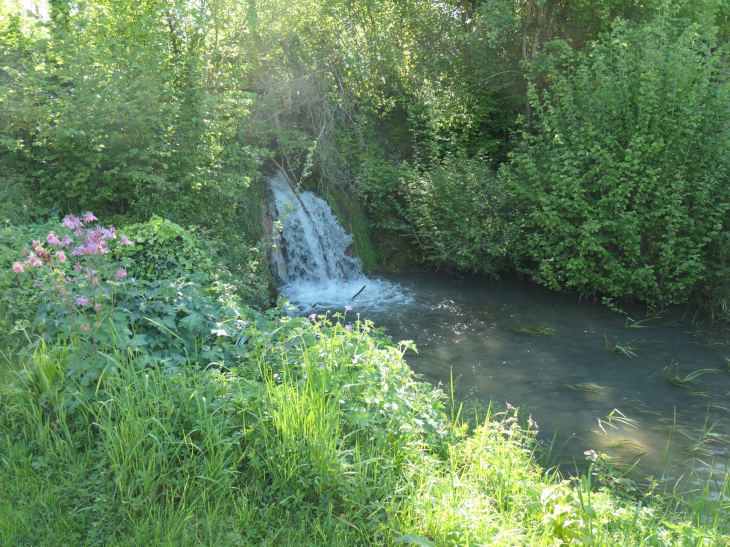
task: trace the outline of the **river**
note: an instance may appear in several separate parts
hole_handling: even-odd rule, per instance
[[[283,231],[270,261],[275,264],[281,293],[303,315],[323,311],[341,312],[349,305],[348,320],[370,319],[396,340],[414,340],[419,353],[408,352],[405,359],[415,372],[450,392],[452,379],[457,401],[478,401],[501,411],[511,404],[538,422],[542,447],[553,445],[549,464],[561,464],[562,471],[583,470],[583,452],[590,449],[609,454],[619,470],[633,467],[631,477],[644,479],[648,476],[672,483],[696,469],[698,477],[725,476],[730,450],[730,373],[725,356],[730,357],[730,332],[698,312],[681,306],[654,310],[643,304],[621,304],[621,313],[577,294],[552,291],[533,283],[511,279],[495,280],[418,272],[380,277],[365,277],[356,258],[348,250],[353,238],[343,230],[326,202],[311,192],[301,192],[294,198],[290,184],[280,175],[270,178],[272,220],[281,219]],[[668,381],[670,374],[683,380],[703,370],[692,382]]]

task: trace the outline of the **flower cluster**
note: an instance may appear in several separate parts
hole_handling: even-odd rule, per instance
[[[64,264],[68,259],[65,250],[75,242],[69,234],[60,236],[53,231],[48,234],[44,243],[33,241],[30,252],[27,248],[22,251],[27,260],[13,263],[13,271],[17,274],[28,271],[36,278],[38,285],[55,301],[70,319],[73,330],[87,332],[91,329],[87,316],[88,312],[96,315],[94,326],[100,326],[103,319],[101,312],[108,303],[109,311],[113,311],[116,287],[120,279],[127,276],[127,272],[119,263],[119,251],[121,247],[133,244],[124,234],[118,236],[115,228],[98,225],[92,228],[89,224],[99,219],[89,211],[79,218],[72,214],[64,217],[61,226],[73,231],[74,236],[82,240],[71,250],[69,255],[77,260],[73,267]],[[111,240],[116,240],[116,259],[112,263],[108,258]]]
[[[65,252],[56,248],[66,248],[75,241],[67,234],[60,238],[55,232],[51,231],[46,238],[46,243],[50,245],[52,249],[46,249],[40,241],[34,241],[31,246],[34,251],[30,252],[25,248],[23,254],[29,258],[24,262],[14,262],[12,271],[19,273],[31,268],[39,268],[51,262],[54,257],[59,263],[67,260]],[[100,225],[93,229],[87,228],[85,237],[81,245],[72,250],[70,256],[75,257],[90,255],[103,255],[109,253],[107,239],[117,239],[115,227],[106,228]],[[78,237],[84,237],[84,222],[88,223],[98,220],[91,212],[87,212],[80,219],[73,215],[69,215],[63,218],[62,226],[74,230],[74,234]],[[133,244],[126,235],[121,235],[119,246],[124,246]],[[116,278],[126,275],[125,272]]]

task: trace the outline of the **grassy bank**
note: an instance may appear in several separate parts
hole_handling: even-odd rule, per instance
[[[368,323],[352,322],[350,317],[296,319],[274,315],[252,317],[244,334],[246,357],[237,367],[158,367],[119,351],[100,356],[100,376],[91,386],[78,384],[66,372],[80,350],[71,346],[39,347],[21,372],[6,370],[0,403],[0,545],[387,545],[395,542],[425,545],[727,545],[727,489],[715,500],[706,495],[689,505],[673,505],[668,498],[617,493],[591,466],[580,480],[567,481],[539,466],[534,424],[525,421],[516,410],[486,415],[471,433],[443,415],[443,394],[415,380],[403,359],[404,347],[396,348]]]
[[[387,545],[405,543],[442,546],[513,545],[727,545],[728,475],[716,486],[706,482],[685,497],[640,490],[596,456],[586,462],[580,478],[567,480],[544,464],[555,459],[537,443],[537,424],[514,408],[500,413],[486,407],[467,425],[450,397],[414,376],[403,357],[410,344],[396,345],[369,322],[362,322],[347,309],[301,319],[287,316],[286,304],[262,313],[243,304],[261,283],[253,274],[246,287],[226,282],[193,233],[159,218],[115,232],[87,213],[81,219],[70,214],[63,222],[6,229],[0,233],[4,266],[0,347],[0,545],[233,545]]]

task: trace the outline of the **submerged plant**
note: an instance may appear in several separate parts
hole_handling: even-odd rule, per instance
[[[617,440],[613,440],[607,443],[607,446],[630,454],[634,458],[638,458],[649,452],[646,448],[634,441],[629,439],[619,439]]]
[[[633,358],[638,356],[635,352],[636,349],[635,345],[646,342],[646,340],[636,338],[625,341],[617,341],[612,348],[609,338],[619,338],[611,335],[604,335],[606,343],[606,351]]]
[[[626,319],[625,328],[651,328],[644,324],[646,323],[659,318],[668,313],[667,309],[658,310],[650,306],[647,309],[646,319],[635,320],[628,317]]]
[[[604,394],[616,391],[615,389],[609,387],[599,386],[594,383],[586,383],[584,384],[580,384],[570,385],[566,384],[566,388],[567,387],[576,391],[592,392],[595,393]]]
[[[613,423],[616,422],[630,427],[635,429],[639,427],[639,422],[629,418],[617,409],[614,409],[609,415],[603,418],[598,418],[598,425],[604,435],[608,435],[603,426],[604,424],[614,429],[618,429],[618,426]]]
[[[704,374],[719,372],[715,369],[703,369],[695,371],[683,377],[679,375],[678,363],[672,361],[669,366],[664,368],[662,372],[667,372],[667,381],[672,384],[686,387],[689,384],[694,382],[696,378]]]
[[[541,327],[524,325],[507,325],[508,329],[521,334],[526,334],[534,336],[539,336],[550,335],[554,333],[555,329],[545,327]]]
[[[656,411],[652,409],[642,401],[638,400],[631,400],[627,405],[642,413],[649,414],[661,415],[663,413],[660,411]]]

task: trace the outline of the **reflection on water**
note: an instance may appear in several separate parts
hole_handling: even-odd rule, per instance
[[[530,284],[507,280],[496,283],[477,278],[459,282],[422,273],[388,277],[411,291],[415,301],[407,305],[395,303],[387,311],[363,310],[363,316],[386,328],[394,340],[413,339],[420,353],[408,353],[407,360],[413,369],[433,382],[447,384],[453,373],[458,393],[522,407],[540,424],[540,437],[549,442],[556,428],[562,441],[575,434],[562,455],[581,458],[584,450],[595,449],[612,454],[617,461],[640,457],[640,466],[646,473],[671,479],[680,472],[675,464],[667,468],[665,451],[671,435],[670,454],[676,463],[698,455],[709,466],[714,459],[716,471],[726,464],[730,445],[730,374],[723,359],[730,354],[730,335],[705,325],[684,308],[671,309],[654,319],[637,323],[648,316],[645,305],[622,306],[627,315],[638,324],[627,329],[627,316],[572,294],[558,293]],[[715,373],[703,375],[687,386],[671,385],[662,370],[673,361],[678,363],[681,377],[700,369],[718,369]],[[555,330],[539,335],[522,333],[516,326],[540,327]],[[358,311],[355,299],[351,314]],[[629,348],[629,354],[621,353],[621,348]]]

